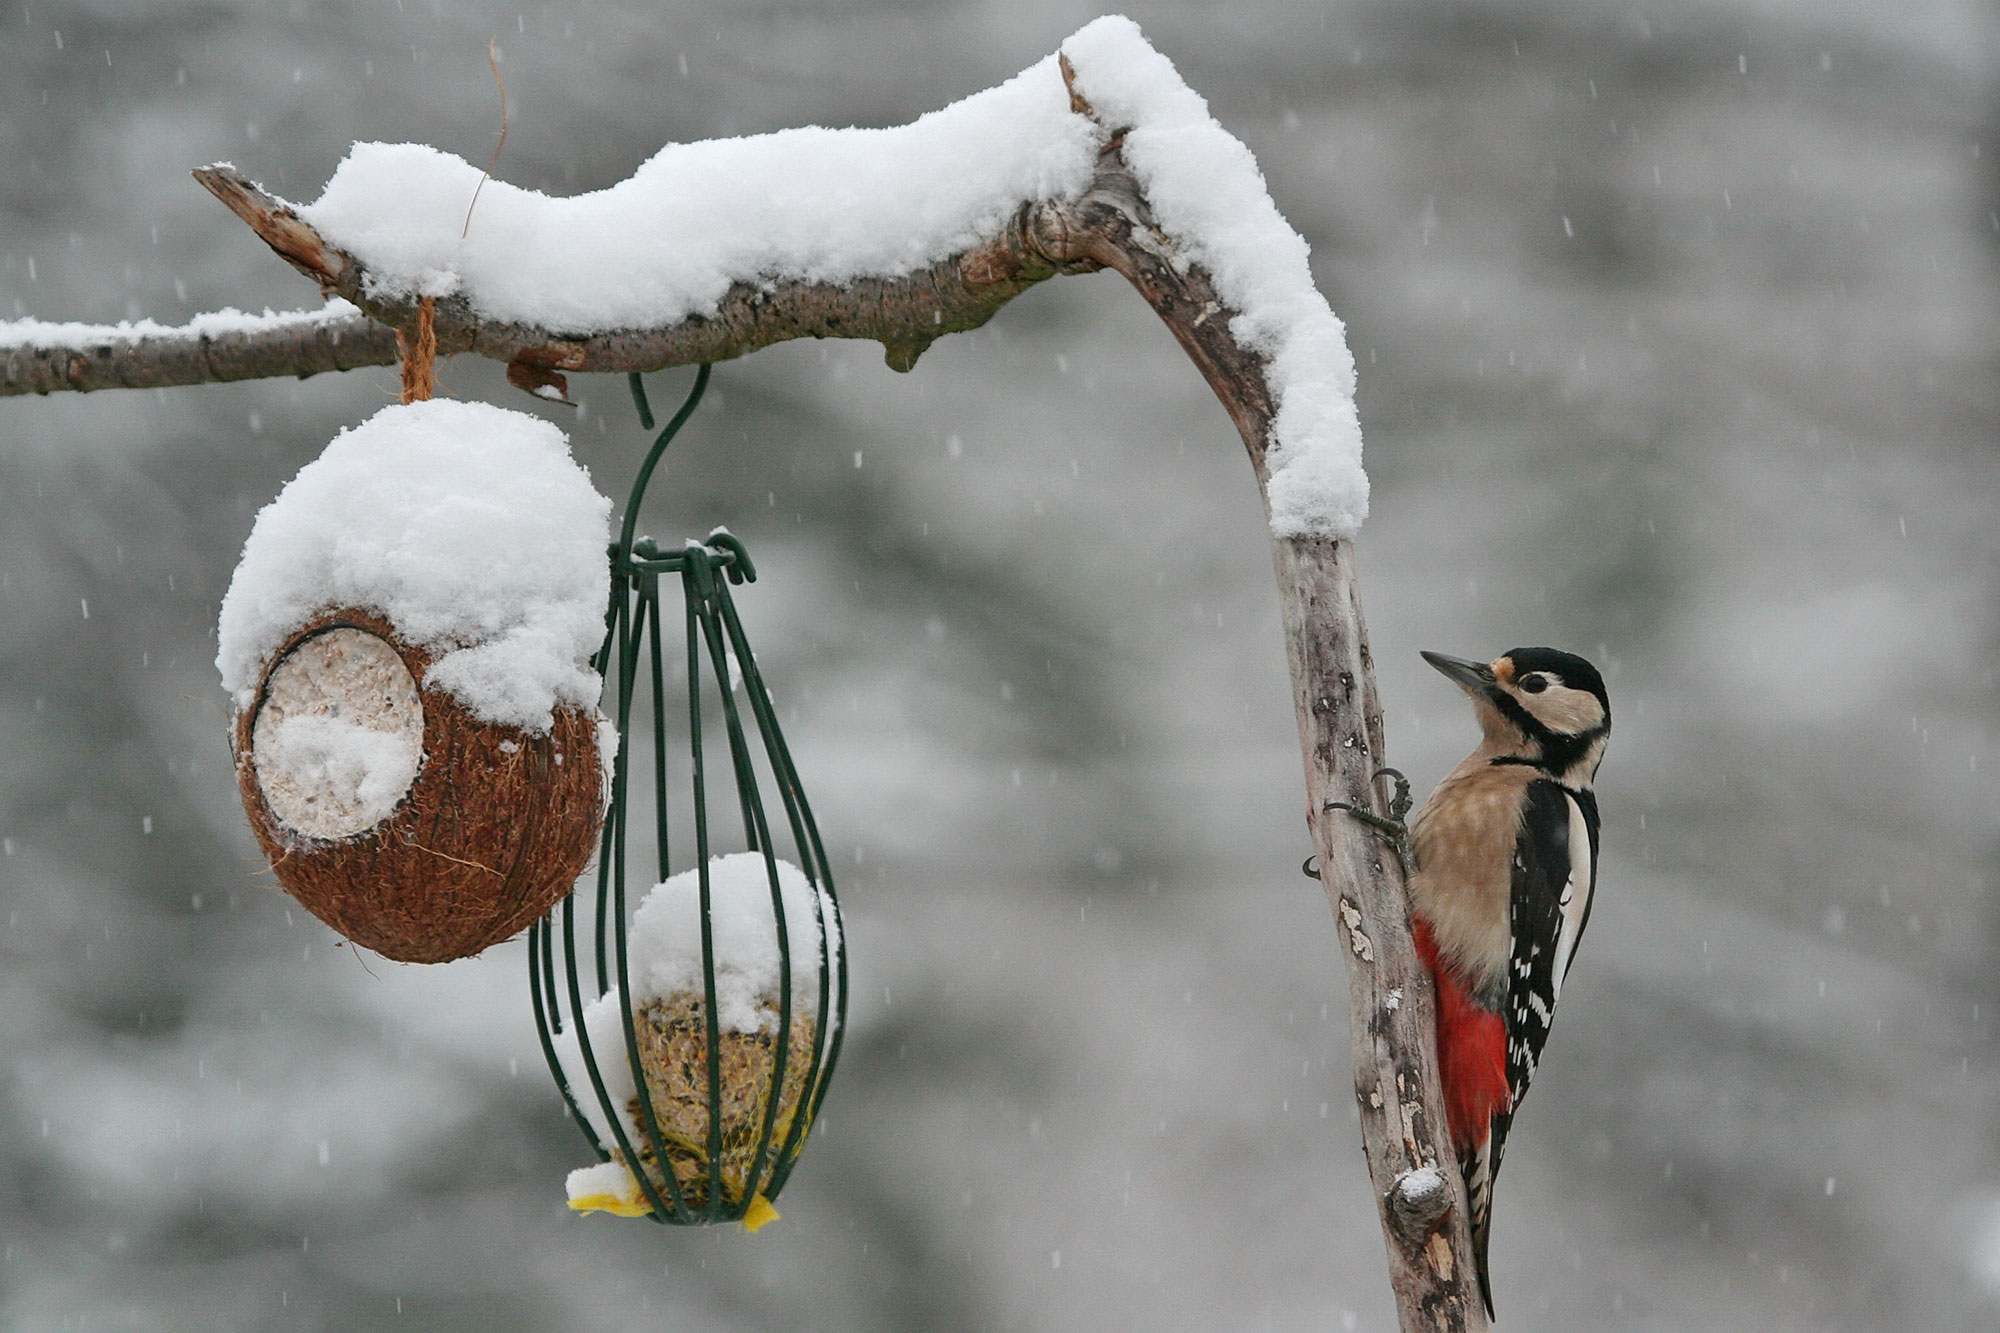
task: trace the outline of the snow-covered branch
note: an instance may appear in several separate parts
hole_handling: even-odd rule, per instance
[[[293,204],[269,194],[228,164],[195,175],[294,268],[386,326],[412,332],[418,300],[433,298],[439,353],[471,352],[505,361],[522,387],[560,394],[564,372],[645,370],[731,357],[795,337],[864,337],[884,343],[891,365],[907,369],[938,336],[978,326],[1028,286],[1058,273],[1167,255],[1175,272],[1202,271],[1214,299],[1168,322],[1201,332],[1200,347],[1231,346],[1258,363],[1269,398],[1269,429],[1245,438],[1267,467],[1272,525],[1278,535],[1352,536],[1367,513],[1352,363],[1341,326],[1312,282],[1305,243],[1276,211],[1253,158],[1126,19],[1093,22],[1020,76],[905,125],[881,129],[797,129],[747,138],[668,145],[621,183],[591,194],[558,199],[492,179],[466,161],[418,144],[357,143],[312,204]],[[107,382],[152,383],[151,345],[112,343],[101,360],[133,363]],[[35,329],[0,326],[0,348],[14,342],[33,363]],[[282,354],[290,331],[272,328],[263,338]],[[293,375],[321,368],[317,361],[279,369]]]
[[[1099,263],[1075,259],[1071,201],[1024,203],[992,234],[912,272],[829,281],[790,276],[732,280],[711,307],[654,325],[618,327],[583,333],[542,319],[495,318],[472,293],[462,290],[436,297],[435,316],[439,356],[471,352],[509,363],[511,376],[528,388],[560,387],[562,372],[644,372],[741,356],[781,341],[805,337],[843,337],[880,341],[893,368],[907,371],[936,338],[981,326],[1014,296],[1058,272],[1095,271]],[[421,287],[385,278],[377,267],[323,238],[296,206],[271,195],[229,166],[198,169],[194,175],[280,255],[330,293],[358,305],[387,327],[413,330]]]
[[[305,377],[323,372],[392,364],[397,357],[395,332],[347,302],[334,299],[320,310],[254,315],[228,310],[202,315],[184,326],[165,326],[146,320],[106,326],[26,320],[0,324],[0,396],[121,388],[155,388],[289,376]]]

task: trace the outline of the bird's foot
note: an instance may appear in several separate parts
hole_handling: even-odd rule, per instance
[[[1394,780],[1394,793],[1388,804],[1388,815],[1382,816],[1345,802],[1328,802],[1324,808],[1328,810],[1343,810],[1356,820],[1380,833],[1391,846],[1406,882],[1416,868],[1416,856],[1406,817],[1412,805],[1410,782],[1399,770],[1385,767],[1377,770],[1371,777],[1371,782],[1387,775]]]

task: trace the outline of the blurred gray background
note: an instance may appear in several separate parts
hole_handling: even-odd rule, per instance
[[[766,573],[742,601],[842,872],[857,989],[844,1065],[773,1229],[692,1233],[564,1210],[562,1174],[587,1160],[534,1044],[519,942],[444,968],[360,958],[271,885],[237,808],[212,657],[214,612],[254,513],[337,432],[393,398],[393,374],[0,402],[0,1170],[0,1323],[11,1329],[1390,1329],[1394,1317],[1351,1111],[1343,976],[1325,898],[1297,869],[1309,848],[1268,549],[1243,452],[1193,369],[1115,276],[1051,282],[897,377],[872,345],[787,345],[722,368],[645,525],[667,539],[729,523]],[[1356,350],[1375,508],[1358,550],[1394,759],[1426,788],[1472,741],[1468,710],[1415,655],[1551,643],[1595,658],[1614,696],[1601,905],[1498,1190],[1493,1261],[1503,1328],[1991,1329],[2000,1318],[2000,934],[1995,652],[2000,592],[1999,10],[1980,0],[1458,0],[1126,5],[1263,166]],[[1056,0],[490,4],[413,0],[33,0],[0,13],[0,315],[96,321],[314,305],[315,295],[186,175],[225,158],[289,197],[311,199],[354,139],[423,140],[484,163],[499,126],[486,42],[499,38],[513,117],[498,176],[557,194],[611,185],[668,140],[909,119],[1017,73],[1098,11]],[[623,496],[642,443],[619,379],[581,379],[577,414],[532,403],[487,364],[449,363],[441,387],[561,421],[602,489]]]

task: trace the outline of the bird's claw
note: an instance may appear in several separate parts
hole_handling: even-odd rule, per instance
[[[1399,770],[1384,766],[1371,775],[1371,783],[1386,775],[1394,779],[1394,793],[1389,804],[1389,818],[1402,825],[1412,805],[1411,785],[1406,776]]]
[[[1416,858],[1409,828],[1405,820],[1412,804],[1409,781],[1399,770],[1384,767],[1371,774],[1371,783],[1385,775],[1394,778],[1394,793],[1388,804],[1388,816],[1379,815],[1346,802],[1328,802],[1324,808],[1329,811],[1340,810],[1347,812],[1351,817],[1381,834],[1389,844],[1407,881],[1416,868]]]

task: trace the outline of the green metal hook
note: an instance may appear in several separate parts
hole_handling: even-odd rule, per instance
[[[642,500],[652,474],[669,444],[693,413],[702,398],[710,377],[711,367],[708,363],[701,363],[695,381],[684,402],[657,437],[638,471],[624,517],[617,551],[628,559],[633,548],[637,519]],[[645,427],[650,429],[652,421],[640,375],[635,373],[630,376],[635,402]]]

